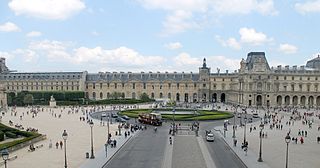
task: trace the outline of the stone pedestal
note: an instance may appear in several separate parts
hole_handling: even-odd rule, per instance
[[[56,107],[56,102],[54,97],[52,95],[49,102],[49,106],[52,107]]]

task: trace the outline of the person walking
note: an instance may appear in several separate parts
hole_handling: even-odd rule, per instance
[[[56,148],[57,150],[59,146],[59,142],[56,142]]]
[[[61,150],[63,146],[63,142],[61,141],[60,141],[60,146]]]

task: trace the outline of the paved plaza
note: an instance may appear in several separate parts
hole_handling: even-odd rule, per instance
[[[214,129],[218,130],[215,134],[220,138],[224,139],[249,168],[254,167],[269,168],[278,168],[285,167],[286,147],[285,137],[289,131],[291,138],[297,138],[297,143],[291,140],[289,144],[289,158],[288,163],[290,168],[299,168],[303,167],[314,168],[318,168],[320,163],[318,159],[320,152],[319,148],[320,146],[317,141],[317,137],[320,136],[318,129],[320,122],[318,117],[319,113],[315,110],[298,109],[297,111],[301,114],[302,119],[290,120],[291,117],[295,118],[297,115],[292,116],[292,109],[289,113],[279,109],[275,110],[270,110],[270,114],[274,116],[274,121],[271,117],[270,123],[265,124],[263,131],[262,131],[265,136],[262,139],[262,156],[263,162],[257,162],[259,154],[259,134],[260,130],[259,128],[260,122],[250,123],[246,123],[246,138],[249,144],[247,156],[241,147],[244,137],[244,126],[242,127],[237,126],[236,133],[237,146],[235,147],[233,142],[234,142],[232,137],[233,133],[232,129],[233,119],[229,119],[230,124],[226,133],[226,138],[223,138],[223,125]],[[298,135],[299,130],[301,131],[307,131],[307,136]],[[259,115],[263,118],[265,113],[265,110],[258,110]],[[303,116],[305,112],[309,113],[313,113],[313,116],[307,116],[305,119]],[[303,139],[303,144],[300,143],[301,136]],[[272,130],[269,126],[275,124]],[[305,123],[312,123],[311,127]],[[239,122],[240,118],[236,118],[237,122]],[[249,113],[250,114],[252,110],[248,109]],[[255,126],[257,130],[253,130]],[[252,131],[249,130],[251,126]],[[242,117],[242,123],[244,121]]]
[[[90,153],[90,127],[86,120],[84,121],[80,121],[80,117],[86,118],[86,114],[81,111],[77,112],[73,111],[69,108],[46,108],[45,106],[44,111],[39,112],[33,118],[30,112],[31,108],[21,108],[11,109],[2,117],[2,123],[8,125],[10,119],[14,124],[21,124],[25,129],[30,127],[38,130],[39,133],[46,135],[47,139],[34,144],[34,146],[44,145],[41,148],[37,149],[33,152],[28,152],[29,147],[28,146],[22,149],[10,153],[10,158],[17,155],[17,159],[8,162],[8,166],[12,167],[21,168],[25,167],[42,168],[44,167],[49,168],[64,167],[64,150],[59,147],[56,149],[55,143],[58,142],[63,141],[62,136],[63,130],[66,130],[68,134],[67,145],[67,153],[68,167],[80,167],[86,160],[85,155],[86,151]],[[106,141],[107,130],[107,126],[106,122],[104,126],[100,125],[100,121],[93,120],[94,124],[93,130],[94,144],[94,150],[96,154],[101,148],[103,148]],[[114,137],[115,130],[117,130],[117,124],[110,124],[110,131]],[[49,148],[50,140],[52,143],[52,148]],[[90,107],[83,109],[89,111]],[[21,115],[23,119],[19,119]]]

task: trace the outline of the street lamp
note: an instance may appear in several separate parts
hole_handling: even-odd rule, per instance
[[[285,141],[287,145],[286,154],[286,168],[288,168],[288,147],[291,140],[291,136],[290,138],[289,132],[285,138]]]
[[[93,145],[93,128],[94,124],[92,120],[91,120],[89,124],[91,129],[91,154],[90,159],[94,159],[95,158],[94,154]]]
[[[259,125],[260,129],[260,148],[258,162],[263,162],[262,157],[262,130],[264,129],[264,125],[261,121],[260,127]]]
[[[4,161],[5,168],[7,168],[7,161],[9,158],[9,153],[7,149],[5,149],[1,151],[1,154]]]
[[[235,131],[235,124],[236,126],[235,120],[237,119],[235,119],[237,112],[237,107],[235,107],[234,116],[233,130],[233,134],[232,138],[236,138]]]
[[[175,105],[173,108],[173,112],[172,110],[173,114],[173,130],[172,134],[174,137],[175,133]]]
[[[247,118],[246,113],[245,111],[244,122],[245,122],[244,125],[245,123],[244,128],[244,144],[246,144],[246,126]]]
[[[105,145],[106,158],[108,156],[107,153],[108,153],[107,150],[109,142],[110,137],[109,134],[109,123],[110,115],[108,115],[107,118],[107,141]]]
[[[65,129],[62,135],[62,137],[64,141],[64,145],[65,159],[65,163],[64,167],[67,168],[67,161],[66,148],[66,141],[68,137],[68,135],[66,131]]]

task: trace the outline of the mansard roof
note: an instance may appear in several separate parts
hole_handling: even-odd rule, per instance
[[[106,72],[108,73],[101,73],[89,74],[86,76],[86,80],[90,82],[100,81],[115,82],[119,81],[123,82],[132,81],[136,81],[134,80],[146,82],[147,81],[166,81],[170,80],[175,81],[187,81],[189,80],[194,81],[198,81],[199,77],[199,74],[189,73],[150,73],[152,72],[147,73],[141,72],[143,73],[130,73],[132,72],[126,73],[122,73],[124,72],[119,73],[113,72],[114,73],[110,73]]]
[[[314,69],[320,69],[320,55],[317,56],[317,57],[313,59],[308,61],[306,65],[306,67]]]
[[[40,73],[37,72],[33,73],[12,73],[0,74],[0,80],[40,80],[49,80],[60,79],[58,80],[65,79],[81,79],[83,74],[86,72],[38,72]]]

